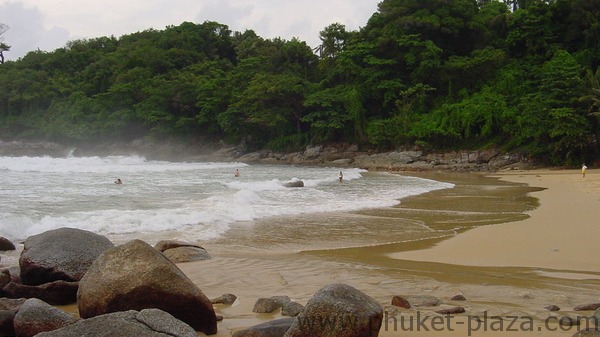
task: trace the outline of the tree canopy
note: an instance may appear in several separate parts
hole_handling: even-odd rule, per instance
[[[536,158],[547,158],[553,163],[577,164],[595,159],[600,153],[600,2],[588,0],[383,0],[363,28],[352,32],[338,22],[323,28],[319,36],[322,44],[314,49],[302,40],[263,39],[253,31],[233,32],[226,25],[209,21],[199,24],[186,22],[160,30],[151,29],[122,36],[76,40],[52,52],[33,51],[18,60],[0,64],[0,134],[6,138],[28,138],[70,142],[92,142],[104,139],[128,140],[140,137],[194,137],[218,139],[255,149],[294,150],[314,143],[345,142],[383,150],[416,146],[431,149],[442,149],[495,147],[522,152]],[[11,47],[1,42],[0,53]]]

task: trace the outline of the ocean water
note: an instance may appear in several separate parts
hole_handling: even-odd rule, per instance
[[[109,237],[123,235],[135,236],[172,231],[185,232],[188,240],[209,240],[226,236],[229,228],[234,224],[281,216],[329,212],[344,212],[397,205],[401,198],[434,190],[452,188],[452,184],[431,180],[385,173],[374,173],[359,169],[271,165],[249,165],[241,163],[152,161],[138,156],[83,157],[69,156],[64,158],[38,157],[0,157],[0,235],[16,241],[50,230],[62,227],[73,227],[91,231]],[[288,188],[284,183],[302,179],[305,186],[301,188]],[[341,170],[345,180],[340,183],[337,178]],[[118,178],[124,182],[120,185],[113,183]],[[240,171],[240,177],[233,176],[236,169]]]

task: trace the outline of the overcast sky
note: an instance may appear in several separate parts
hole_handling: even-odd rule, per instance
[[[348,30],[355,30],[365,26],[371,15],[377,11],[377,5],[381,0],[102,0],[0,0],[0,23],[8,24],[11,28],[0,37],[7,44],[11,46],[11,51],[3,53],[7,60],[16,60],[30,51],[39,49],[49,51],[62,47],[70,40],[114,35],[116,37],[152,28],[161,30],[170,25],[178,25],[185,21],[200,23],[208,20],[226,24],[233,31],[253,30],[260,36],[266,38],[280,37],[289,40],[296,37],[314,47],[319,44],[318,33],[329,24],[338,22],[344,24]]]

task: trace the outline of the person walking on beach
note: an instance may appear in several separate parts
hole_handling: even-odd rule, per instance
[[[339,173],[339,182],[342,182],[343,180],[343,174],[341,170]]]
[[[583,179],[584,177],[585,179],[586,169],[587,171],[587,166],[584,164],[583,163],[581,170]]]

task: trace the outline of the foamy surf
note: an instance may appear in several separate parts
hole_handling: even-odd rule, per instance
[[[393,206],[403,197],[454,186],[447,183],[383,173],[370,173],[364,170],[317,167],[250,165],[239,163],[219,163],[150,161],[138,156],[113,156],[109,157],[73,157],[61,158],[39,157],[0,157],[0,183],[3,187],[0,193],[0,235],[17,240],[52,229],[63,227],[75,227],[106,235],[141,234],[169,231],[187,231],[197,240],[213,239],[225,235],[231,224],[278,216],[344,211]],[[303,181],[304,188],[289,188],[285,186],[288,181]],[[340,183],[337,176],[342,170],[345,179]],[[113,184],[116,179],[122,179],[123,185]],[[235,169],[240,171],[240,177],[234,176]]]

